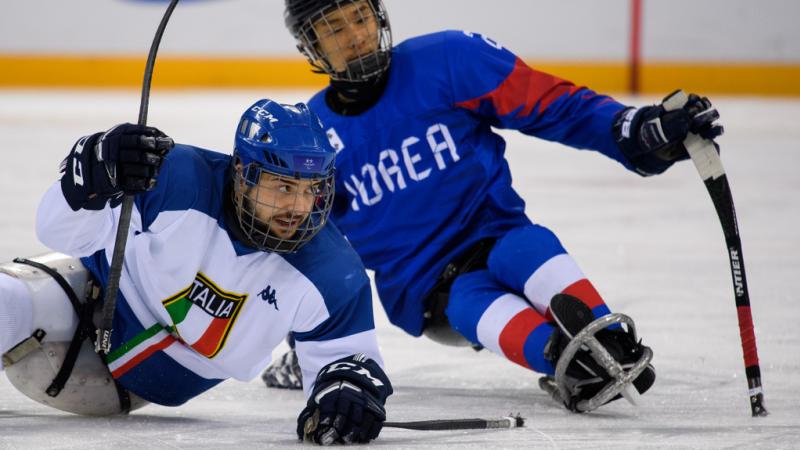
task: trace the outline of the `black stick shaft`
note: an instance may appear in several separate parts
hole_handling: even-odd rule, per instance
[[[697,168],[709,193],[724,232],[728,253],[744,361],[752,416],[766,416],[768,413],[764,406],[763,390],[752,316],[745,272],[744,261],[733,199],[727,177],[718,154],[713,144],[695,135],[691,135],[683,142]]]
[[[761,376],[748,289],[747,284],[741,240],[739,235],[735,209],[726,174],[718,178],[705,180],[705,184],[717,212],[724,233],[727,246],[741,341],[747,379],[748,383],[751,411],[754,417],[768,415],[763,403],[763,389],[761,383]]]
[[[95,344],[95,350],[106,354],[110,351],[113,316],[115,312],[123,263],[134,199],[134,195],[125,195],[122,202],[120,216],[104,299],[101,324],[97,331],[98,335]],[[158,49],[165,29],[171,15],[179,0],[171,0],[163,16],[155,34],[148,56],[144,73],[138,121],[138,125],[146,125],[148,112],[149,98],[153,70]]]
[[[495,419],[482,419],[478,418],[462,419],[431,420],[404,422],[384,422],[383,427],[430,431],[480,429],[495,429],[516,428],[524,426],[524,418],[517,416],[515,417],[506,417]]]

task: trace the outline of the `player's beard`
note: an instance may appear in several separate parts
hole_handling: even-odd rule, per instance
[[[255,213],[255,203],[248,195],[241,195],[241,207],[249,218],[250,225],[246,225],[242,224],[243,228],[250,228],[244,230],[246,234],[250,236],[260,248],[266,248],[278,252],[290,252],[296,249],[299,243],[304,241],[303,234],[309,230],[307,226],[309,219],[309,214],[303,220],[298,220],[301,216],[291,213],[286,213],[273,215],[266,221],[260,219]],[[286,237],[281,237],[274,232],[274,228],[280,227],[292,233]],[[287,222],[289,226],[285,227],[278,222],[276,227],[272,225],[276,223],[276,220]],[[257,233],[258,239],[255,238]]]
[[[310,241],[326,224],[332,205],[334,193],[334,178],[332,173],[320,181],[320,191],[309,207],[310,210],[300,214],[293,210],[273,215],[270,219],[282,220],[292,228],[292,235],[286,239],[271,232],[269,224],[255,217],[255,199],[248,194],[253,185],[245,181],[240,170],[233,166],[231,179],[225,186],[223,213],[227,227],[232,237],[249,247],[267,252],[288,253],[294,252]]]

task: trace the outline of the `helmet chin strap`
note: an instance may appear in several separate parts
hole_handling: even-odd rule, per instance
[[[232,236],[238,241],[255,248],[255,243],[253,243],[242,229],[236,212],[236,206],[235,193],[233,187],[233,180],[230,180],[225,187],[225,192],[223,196],[223,215],[227,228]]]
[[[389,77],[389,72],[388,70],[367,81],[360,82],[337,80],[332,78],[330,82],[330,88],[326,93],[326,104],[335,112],[342,115],[357,115],[362,113],[372,107],[381,97],[386,87]]]

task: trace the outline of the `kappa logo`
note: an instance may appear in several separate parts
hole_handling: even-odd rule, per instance
[[[202,273],[198,273],[191,285],[162,302],[174,324],[173,328],[179,339],[200,354],[209,358],[215,357],[224,347],[226,341],[247,298],[247,294],[239,294],[223,290]]]
[[[274,306],[275,310],[279,310],[278,305],[277,307],[276,289],[272,289],[270,284],[258,294],[261,299],[269,304]]]

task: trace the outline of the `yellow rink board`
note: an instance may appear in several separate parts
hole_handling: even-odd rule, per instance
[[[705,94],[800,96],[800,64],[661,62],[645,63],[640,70],[640,93],[662,95],[677,88]],[[190,88],[318,88],[325,85],[326,77],[312,73],[308,64],[300,58],[207,58],[164,55],[158,58],[152,86],[171,89]],[[118,56],[6,55],[0,54],[0,88],[137,88],[141,86],[145,58],[141,56],[122,57]],[[553,62],[527,60],[533,67],[559,76],[601,92],[624,93],[629,91],[629,70],[625,62]]]

